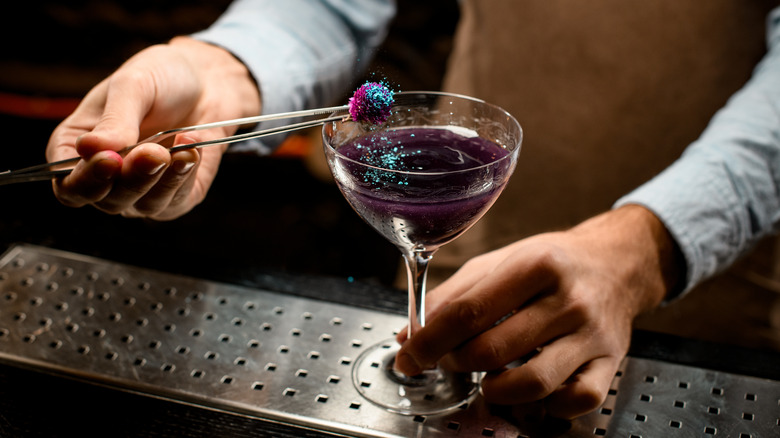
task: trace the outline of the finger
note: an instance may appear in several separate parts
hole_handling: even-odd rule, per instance
[[[139,130],[155,99],[155,89],[153,76],[147,72],[139,73],[135,70],[120,69],[102,83],[104,99],[102,103],[102,111],[93,128],[79,137],[76,143],[76,147],[80,156],[88,157],[99,151],[108,149],[118,151],[139,141]]]
[[[430,320],[435,317],[446,303],[461,295],[471,288],[485,274],[479,269],[460,269],[449,278],[443,282],[435,289],[426,294],[426,320]],[[396,339],[399,344],[403,344],[408,339],[408,326],[406,326],[397,334]]]
[[[446,369],[458,372],[475,371],[489,371],[498,369],[529,354],[552,340],[573,332],[580,326],[582,320],[564,311],[560,299],[554,294],[549,294],[520,309],[495,326],[483,332],[452,351],[441,359],[440,365]]]
[[[488,276],[494,275],[494,271],[500,266],[494,260],[504,260],[511,252],[511,247],[504,247],[468,261],[464,266],[443,282],[435,289],[430,292],[426,301],[428,319],[434,318],[448,302],[454,298],[462,295]]]
[[[125,147],[136,143],[139,139],[139,129],[155,97],[155,89],[151,75],[147,74],[128,74],[123,69],[108,78],[103,111],[95,127],[88,133],[83,135],[77,145],[79,154],[87,157],[93,148],[119,150]]]
[[[94,155],[90,160],[82,160],[76,165],[71,173],[63,178],[53,180],[53,190],[55,195],[62,204],[73,207],[81,207],[102,200],[111,191],[113,182],[121,172],[123,160],[115,151],[105,151]]]
[[[93,205],[100,210],[110,214],[117,214],[129,209],[151,189],[160,178],[164,169],[170,164],[171,156],[164,147],[154,144],[143,144],[134,149],[125,157],[120,176],[114,182],[113,188],[107,196]]]
[[[164,172],[157,183],[143,196],[135,203],[134,207],[138,215],[154,217],[170,206],[175,206],[183,201],[194,183],[193,171],[200,158],[198,151],[194,149],[175,151],[171,156],[171,164]],[[196,141],[190,138],[185,138],[184,142],[179,144],[190,144]]]
[[[554,417],[570,419],[586,414],[596,409],[603,404],[620,363],[620,359],[613,356],[597,358],[586,364],[580,371],[576,373],[556,391],[546,398],[545,403],[547,412]]]
[[[534,356],[525,363],[517,367],[500,372],[487,374],[482,382],[482,390],[486,400],[492,403],[509,405],[529,402],[543,399],[559,389],[578,369],[598,356],[590,349],[589,344],[582,336],[573,335],[559,339],[544,347]]]
[[[488,276],[493,275],[493,271],[500,265],[494,260],[502,260],[509,256],[513,250],[514,245],[510,245],[471,259],[436,288],[428,293],[426,297],[426,319],[429,321],[437,316],[447,303],[462,295]],[[401,344],[406,341],[408,332],[405,326],[402,331],[398,334],[396,339]]]
[[[426,320],[429,321],[437,316],[445,305],[454,299],[464,294],[491,273],[497,266],[493,260],[504,258],[504,254],[509,254],[511,250],[510,247],[505,247],[474,258],[470,260],[450,277],[441,283],[438,287],[426,294]],[[408,339],[408,331],[406,326],[396,337],[398,343],[402,344]]]
[[[555,262],[551,257],[542,256],[530,245],[514,252],[489,275],[459,297],[443,306],[441,311],[410,339],[403,344],[397,356],[397,365],[399,370],[408,375],[414,375],[435,365],[440,358],[464,342],[492,326],[512,309],[518,308],[530,298],[540,292],[554,287],[557,281]]]

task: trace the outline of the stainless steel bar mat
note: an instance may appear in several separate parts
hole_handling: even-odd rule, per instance
[[[347,436],[404,437],[450,436],[523,438],[540,436],[585,437],[780,437],[780,382],[643,359],[627,358],[616,376],[606,403],[597,411],[576,420],[555,422],[515,409],[488,407],[480,398],[456,412],[439,416],[419,417],[391,414],[361,399],[350,378],[351,365],[365,347],[391,336],[406,323],[403,317],[305,298],[173,275],[34,246],[21,245],[11,248],[0,260],[0,361],[161,398]]]

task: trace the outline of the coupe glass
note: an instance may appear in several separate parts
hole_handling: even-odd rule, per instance
[[[408,335],[410,339],[425,323],[426,276],[428,264],[437,249],[465,232],[488,210],[504,188],[516,165],[522,138],[522,128],[511,115],[497,106],[466,96],[435,92],[397,92],[389,121],[379,126],[346,120],[327,123],[323,128],[324,149],[329,167],[340,190],[352,207],[363,219],[401,251],[407,267],[409,298],[409,314]],[[393,338],[365,349],[357,359],[352,370],[353,384],[366,399],[390,411],[410,415],[427,415],[445,412],[468,403],[478,392],[480,373],[452,373],[437,367],[416,376],[405,376],[393,368],[395,356],[400,347]]]

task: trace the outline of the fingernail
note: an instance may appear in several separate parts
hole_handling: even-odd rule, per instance
[[[143,169],[150,177],[158,173],[166,166],[166,162],[159,159],[151,156],[146,156],[147,160],[143,161]]]
[[[422,371],[422,369],[412,357],[408,353],[404,352],[399,352],[396,358],[396,367],[405,374],[409,376],[414,376],[420,374]]]
[[[174,171],[179,174],[183,175],[190,171],[194,166],[195,162],[186,161],[182,160],[175,160],[172,166]]]

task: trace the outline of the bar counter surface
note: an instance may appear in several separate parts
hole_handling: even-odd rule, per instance
[[[350,366],[363,347],[388,337],[404,324],[402,292],[343,280],[302,276],[262,275],[253,288],[171,274],[33,245],[14,245],[0,259],[0,299],[4,300],[0,319],[0,436],[313,436],[714,436],[775,436],[780,429],[780,387],[777,355],[636,332],[632,350],[615,378],[606,403],[596,412],[571,422],[546,418],[530,407],[511,409],[485,405],[480,398],[450,414],[411,417],[388,413],[360,399],[350,380]]]

